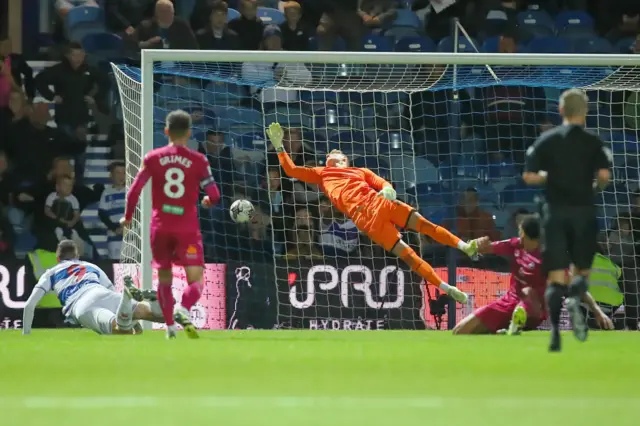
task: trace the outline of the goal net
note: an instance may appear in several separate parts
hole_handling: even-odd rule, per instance
[[[434,223],[445,226],[467,240],[489,234],[493,239],[517,237],[517,218],[526,212],[536,213],[536,190],[525,186],[520,178],[525,150],[545,128],[561,123],[557,108],[560,91],[573,86],[586,89],[591,100],[587,126],[604,137],[614,153],[614,183],[598,196],[603,253],[623,267],[620,288],[626,293],[613,306],[624,319],[637,318],[637,289],[633,232],[628,232],[638,183],[638,74],[632,60],[622,56],[592,57],[581,55],[466,54],[263,52],[144,51],[142,69],[114,65],[120,93],[126,137],[128,183],[133,178],[146,151],[168,143],[163,133],[165,116],[174,108],[191,112],[194,124],[192,147],[206,153],[223,196],[220,206],[200,213],[207,263],[223,263],[238,273],[235,280],[227,279],[228,327],[273,327],[313,329],[407,329],[444,328],[509,290],[508,263],[489,256],[474,262],[415,233],[402,231],[403,239],[433,265],[444,280],[470,294],[467,306],[455,306],[433,287],[428,287],[402,263],[357,231],[353,223],[330,205],[318,187],[285,176],[265,135],[265,127],[276,121],[286,128],[284,146],[298,166],[324,166],[326,153],[337,148],[347,154],[353,167],[366,167],[393,183],[398,195]],[[150,201],[147,196],[139,208],[121,254],[124,262],[142,266],[143,285],[150,283],[148,232]],[[250,199],[257,211],[250,224],[240,225],[230,222],[228,207],[235,199]],[[272,317],[258,319],[250,311],[272,312]]]

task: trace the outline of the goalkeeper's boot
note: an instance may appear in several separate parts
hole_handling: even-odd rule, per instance
[[[512,315],[511,321],[509,327],[506,331],[506,335],[520,335],[525,326],[527,321],[527,313],[524,307],[519,304],[515,309]]]
[[[585,318],[583,314],[580,302],[574,297],[568,297],[566,300],[566,305],[565,305],[570,316],[570,320],[572,325],[574,335],[579,341],[583,342],[587,339],[588,333],[588,326],[586,322]]]
[[[151,302],[156,302],[157,300],[157,291],[152,289],[148,289],[146,290],[142,290],[141,293],[143,300]]]
[[[475,240],[468,241],[467,245],[462,249],[463,252],[473,260],[477,260],[479,256],[478,250],[478,241],[474,239]]]
[[[142,292],[139,288],[136,287],[131,276],[128,275],[124,277],[124,291],[128,294],[130,298],[138,302],[144,301],[144,298]]]
[[[179,305],[177,305],[174,310],[174,320],[182,326],[188,338],[193,339],[199,338],[196,326],[191,323],[189,311],[185,308]]]
[[[455,287],[451,286],[448,290],[447,292],[448,296],[449,296],[457,302],[461,304],[466,304],[468,299],[468,295],[466,293]]]

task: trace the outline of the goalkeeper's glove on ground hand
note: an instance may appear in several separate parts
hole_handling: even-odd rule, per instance
[[[283,150],[283,143],[284,131],[279,123],[271,123],[268,127],[266,131],[267,135],[269,138],[275,149],[279,152]]]
[[[390,201],[392,201],[396,200],[396,196],[397,196],[396,192],[394,188],[390,186],[385,186],[379,193],[381,196]]]

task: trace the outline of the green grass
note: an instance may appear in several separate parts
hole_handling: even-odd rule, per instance
[[[557,354],[546,353],[547,333],[538,332],[516,337],[498,336],[454,336],[444,332],[322,332],[318,331],[228,332],[203,333],[201,340],[189,341],[181,334],[177,340],[167,342],[161,333],[151,331],[141,336],[99,336],[87,331],[34,331],[30,337],[13,332],[0,332],[0,426],[56,425],[77,426],[151,425],[282,426],[358,425],[375,426],[506,425],[525,426],[574,425],[579,426],[640,425],[640,335],[633,333],[592,333],[588,342],[581,344],[564,334],[564,352]]]

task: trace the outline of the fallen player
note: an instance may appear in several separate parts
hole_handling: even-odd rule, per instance
[[[506,294],[490,304],[480,308],[457,324],[453,331],[454,334],[489,334],[496,333],[514,335],[526,330],[535,330],[547,316],[544,295],[546,288],[547,280],[542,265],[539,239],[541,232],[540,222],[538,216],[526,216],[519,225],[519,237],[501,241],[493,242],[489,245],[481,244],[480,254],[494,254],[511,258],[511,269],[510,288]],[[603,312],[593,299],[587,292],[583,300],[594,313],[596,320],[602,329],[613,329],[613,323]]]
[[[488,242],[487,238],[465,242],[445,229],[430,222],[421,215],[412,207],[396,199],[396,193],[391,184],[368,169],[349,167],[347,157],[338,149],[327,154],[326,167],[300,167],[295,165],[283,147],[283,130],[279,123],[271,123],[266,131],[278,155],[279,161],[288,176],[307,183],[318,185],[336,208],[352,220],[358,229],[367,235],[370,239],[401,259],[415,272],[427,282],[438,287],[459,303],[467,303],[467,294],[444,282],[435,272],[433,268],[402,240],[397,228],[409,229],[428,236],[441,244],[459,249],[469,256],[475,256],[478,252],[478,242]]]
[[[23,334],[30,335],[35,308],[43,296],[50,291],[55,291],[63,307],[62,309],[67,321],[102,334],[139,334],[143,331],[138,321],[143,320],[163,323],[163,317],[159,306],[154,307],[152,302],[134,300],[130,289],[135,288],[130,277],[125,277],[125,287],[122,293],[117,292],[113,284],[103,271],[97,265],[79,260],[76,244],[71,239],[59,242],[56,253],[59,263],[41,276],[25,306],[23,316]]]

